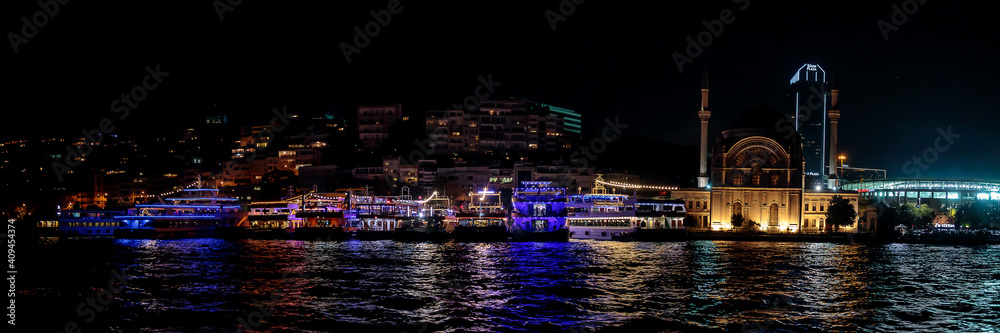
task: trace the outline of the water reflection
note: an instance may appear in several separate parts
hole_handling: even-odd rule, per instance
[[[89,271],[73,280],[52,278],[40,280],[31,292],[41,299],[56,301],[52,331],[61,329],[61,318],[74,319],[73,308],[90,286],[99,286],[109,269],[121,269],[129,276],[129,287],[89,329],[130,332],[149,328],[155,331],[234,331],[238,323],[259,312],[264,331],[368,331],[407,332],[507,331],[512,332],[612,330],[631,331],[703,331],[878,331],[923,330],[990,331],[1000,325],[1000,246],[862,245],[704,241],[673,243],[643,243],[576,241],[568,243],[403,243],[391,241],[351,241],[335,242],[192,239],[167,241],[125,240],[82,246],[53,246],[47,249],[58,265]],[[90,255],[73,254],[85,247]],[[64,302],[57,296],[71,294]]]

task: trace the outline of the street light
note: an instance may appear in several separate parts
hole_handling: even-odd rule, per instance
[[[837,158],[840,160],[840,169],[839,167],[840,174],[838,177],[838,181],[837,188],[840,189],[842,178],[843,168],[844,162],[846,159],[847,158],[843,155],[841,155]]]

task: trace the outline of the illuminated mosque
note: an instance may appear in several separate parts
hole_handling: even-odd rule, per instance
[[[847,199],[858,209],[859,192],[839,190],[836,175],[837,129],[840,113],[837,109],[838,90],[822,90],[823,107],[826,108],[826,96],[830,97],[829,108],[815,113],[823,115],[820,128],[829,129],[828,135],[822,134],[810,138],[810,143],[820,142],[825,143],[819,149],[803,143],[802,128],[781,125],[793,123],[778,111],[761,106],[741,113],[731,125],[717,135],[710,156],[708,149],[708,123],[712,114],[708,106],[709,89],[707,79],[703,81],[701,92],[701,107],[698,111],[701,127],[698,187],[675,190],[671,196],[684,201],[688,214],[697,218],[699,229],[727,230],[732,228],[731,221],[734,215],[740,214],[747,220],[759,223],[761,231],[817,233],[827,229],[826,212],[832,198],[837,195]],[[805,65],[793,79],[793,85],[798,78],[819,80],[822,69],[815,65]],[[819,158],[821,166],[811,165],[806,157],[814,157],[817,151],[829,153],[830,166],[822,165],[825,156]],[[839,227],[840,231],[856,231],[856,224],[846,227]],[[825,174],[820,176],[804,170],[823,170]],[[825,89],[825,72],[821,80]],[[814,117],[811,125],[817,124]]]

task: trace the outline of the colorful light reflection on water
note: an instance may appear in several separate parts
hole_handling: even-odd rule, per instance
[[[548,331],[582,332],[589,331],[888,331],[914,330],[993,331],[1000,323],[1000,246],[864,245],[704,241],[661,243],[575,241],[568,243],[404,243],[388,241],[309,242],[297,241],[231,241],[212,239],[168,240],[132,240],[63,244],[45,249],[54,264],[48,268],[64,274],[48,274],[32,282],[31,302],[46,303],[52,331],[60,330],[65,320],[78,320],[75,305],[107,282],[110,268],[125,271],[131,285],[94,322],[83,325],[83,331],[234,331],[238,320],[263,307],[272,314],[265,316],[261,331],[364,331],[368,332],[495,331],[529,332]],[[268,296],[280,292],[277,301]]]

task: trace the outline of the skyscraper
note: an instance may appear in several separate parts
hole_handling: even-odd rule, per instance
[[[828,105],[826,71],[817,64],[803,64],[790,80],[789,97],[794,100],[794,117],[796,131],[801,135],[803,147],[805,183],[806,188],[825,187],[824,177],[827,173],[825,168],[826,144],[828,130],[826,126]]]

